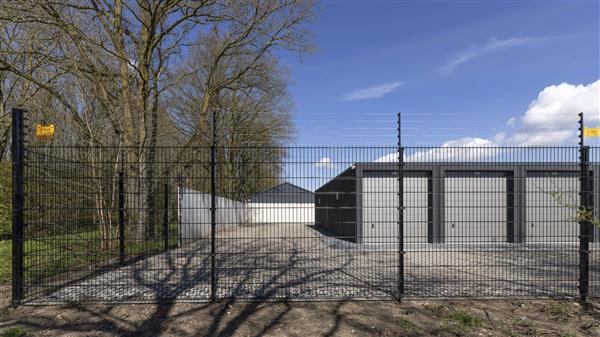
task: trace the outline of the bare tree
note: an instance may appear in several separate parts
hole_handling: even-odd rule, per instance
[[[224,102],[239,94],[226,96],[223,91],[235,91],[238,83],[248,74],[265,65],[266,56],[281,49],[302,53],[310,49],[311,44],[303,25],[312,15],[313,1],[287,0],[278,1],[260,0],[194,0],[117,0],[111,1],[91,0],[31,1],[4,1],[0,9],[0,25],[20,32],[0,50],[0,73],[9,75],[45,94],[36,97],[48,101],[46,105],[68,117],[68,139],[62,138],[64,142],[118,146],[124,149],[129,191],[127,201],[131,209],[140,210],[129,215],[129,226],[137,237],[154,237],[154,165],[160,125],[169,125],[169,119],[164,116],[164,92],[190,74],[202,71],[205,85],[201,103],[197,108],[201,116],[191,135],[183,139],[184,145],[190,146],[206,136],[206,126],[200,123],[209,113],[229,104]],[[190,68],[188,73],[171,71],[189,45],[209,46],[210,56],[201,68]],[[239,53],[235,67],[226,63]],[[183,148],[177,157],[184,153]]]
[[[237,178],[228,180],[219,185],[225,191],[236,191],[235,197],[242,199],[277,182],[281,169],[277,163],[282,161],[285,151],[279,147],[289,141],[292,134],[292,125],[290,117],[292,103],[287,90],[289,83],[287,72],[271,54],[265,54],[257,59],[248,59],[254,55],[246,51],[246,47],[238,47],[219,59],[221,66],[211,74],[213,81],[224,82],[233,74],[238,75],[236,81],[232,81],[212,95],[209,105],[216,118],[216,144],[222,149],[218,152],[221,174]],[[186,62],[178,71],[189,75],[169,90],[169,111],[182,133],[188,137],[188,143],[207,148],[212,144],[212,114],[196,109],[202,106],[210,90],[209,74],[206,70],[215,63],[215,51],[221,48],[223,43],[216,34],[203,38],[204,44],[192,50]]]

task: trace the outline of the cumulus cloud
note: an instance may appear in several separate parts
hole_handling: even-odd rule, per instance
[[[318,168],[329,168],[333,167],[333,162],[331,158],[327,157],[324,157],[315,163],[315,166]]]
[[[440,147],[432,148],[413,148],[414,152],[408,153],[404,152],[404,162],[461,162],[475,160],[480,160],[494,155],[498,152],[494,147],[496,143],[490,140],[480,138],[467,137],[444,142]],[[397,162],[398,155],[395,152],[376,159],[375,162]]]
[[[385,83],[380,85],[364,88],[350,92],[342,96],[341,101],[352,101],[383,97],[384,96],[390,93],[400,86],[403,83],[398,81],[399,82]]]
[[[508,130],[496,134],[489,142],[499,146],[550,146],[563,145],[568,143],[575,144],[578,130],[578,113],[583,111],[586,126],[597,126],[600,122],[600,80],[591,83],[577,85],[566,83],[548,86],[538,93],[537,97],[532,100],[524,114],[519,117],[511,117],[506,123]]]
[[[439,162],[460,162],[476,160],[481,160],[495,155],[498,149],[494,148],[497,144],[490,140],[479,138],[467,137],[448,141],[443,143],[441,147],[418,151],[411,154],[407,154],[406,161],[409,162],[428,162],[432,161]]]
[[[396,153],[392,153],[385,155],[378,158],[373,161],[376,162],[381,162],[385,163],[392,162],[397,162],[398,160],[398,154]]]
[[[451,72],[464,63],[476,58],[486,55],[506,50],[534,42],[539,39],[529,37],[515,37],[506,39],[490,38],[485,44],[479,45],[475,44],[456,54],[449,60],[447,64],[440,69],[444,73],[449,73]]]
[[[509,118],[506,123],[508,130],[498,133],[491,139],[468,137],[446,141],[440,147],[428,149],[414,149],[414,153],[405,153],[404,160],[408,162],[413,161],[421,162],[432,161],[467,161],[480,160],[501,155],[497,146],[550,146],[563,145],[567,143],[576,144],[578,124],[578,113],[583,111],[586,126],[596,126],[600,124],[600,79],[592,83],[576,85],[567,83],[549,86],[540,91],[536,98],[532,100],[523,116]],[[397,153],[393,153],[376,159],[375,162],[397,162]]]
[[[509,119],[507,123],[512,132],[501,132],[496,135],[495,140],[502,145],[519,146],[532,146],[561,145],[577,136],[578,112],[584,112],[586,125],[597,125],[600,121],[600,79],[592,83],[576,85],[565,83],[549,86],[543,89],[531,103],[523,116]]]

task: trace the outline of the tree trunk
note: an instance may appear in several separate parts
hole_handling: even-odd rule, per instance
[[[126,221],[127,235],[130,240],[142,240],[146,238],[146,228],[148,223],[147,218],[147,209],[148,193],[146,181],[147,173],[145,159],[142,150],[137,148],[127,148],[125,159],[125,183],[126,215]]]
[[[157,218],[155,193],[156,189],[155,173],[156,157],[156,149],[154,146],[150,146],[146,151],[146,174],[144,184],[145,182],[146,202],[147,207],[146,210],[147,215],[146,232],[146,239],[156,239],[157,232],[156,227]]]

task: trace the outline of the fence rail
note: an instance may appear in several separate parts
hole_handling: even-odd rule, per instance
[[[29,145],[23,126],[22,110],[13,114],[13,303],[211,301],[227,298],[324,300],[333,299],[388,299],[446,297],[586,297],[600,295],[600,237],[595,219],[600,212],[600,147],[504,147],[460,148],[438,147],[384,147],[164,147],[144,148]]]

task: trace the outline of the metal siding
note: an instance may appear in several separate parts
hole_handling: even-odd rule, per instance
[[[397,243],[398,229],[398,194],[398,178],[363,178],[363,186],[362,203],[363,211],[362,222],[364,243]],[[404,200],[405,209],[404,216],[404,243],[427,243],[428,215],[428,178],[404,178],[404,190],[405,195]]]
[[[185,243],[199,239],[210,237],[211,229],[210,213],[211,195],[207,193],[199,192],[187,188],[179,187],[179,202],[180,228],[179,230],[182,242]],[[217,196],[216,199],[216,230],[219,231],[237,226],[246,223],[247,217],[246,204],[241,202]]]
[[[480,177],[445,177],[445,221],[444,225],[445,231],[445,242],[452,243],[506,242],[507,236],[506,230],[507,220],[507,189],[506,178],[484,176]]]
[[[341,239],[356,242],[356,205],[357,201],[356,186],[358,181],[355,175],[356,171],[353,169],[348,169],[315,191],[315,227],[328,235]]]
[[[577,177],[527,177],[526,182],[526,242],[577,242],[579,233],[579,225],[576,219],[579,202],[579,181]]]

